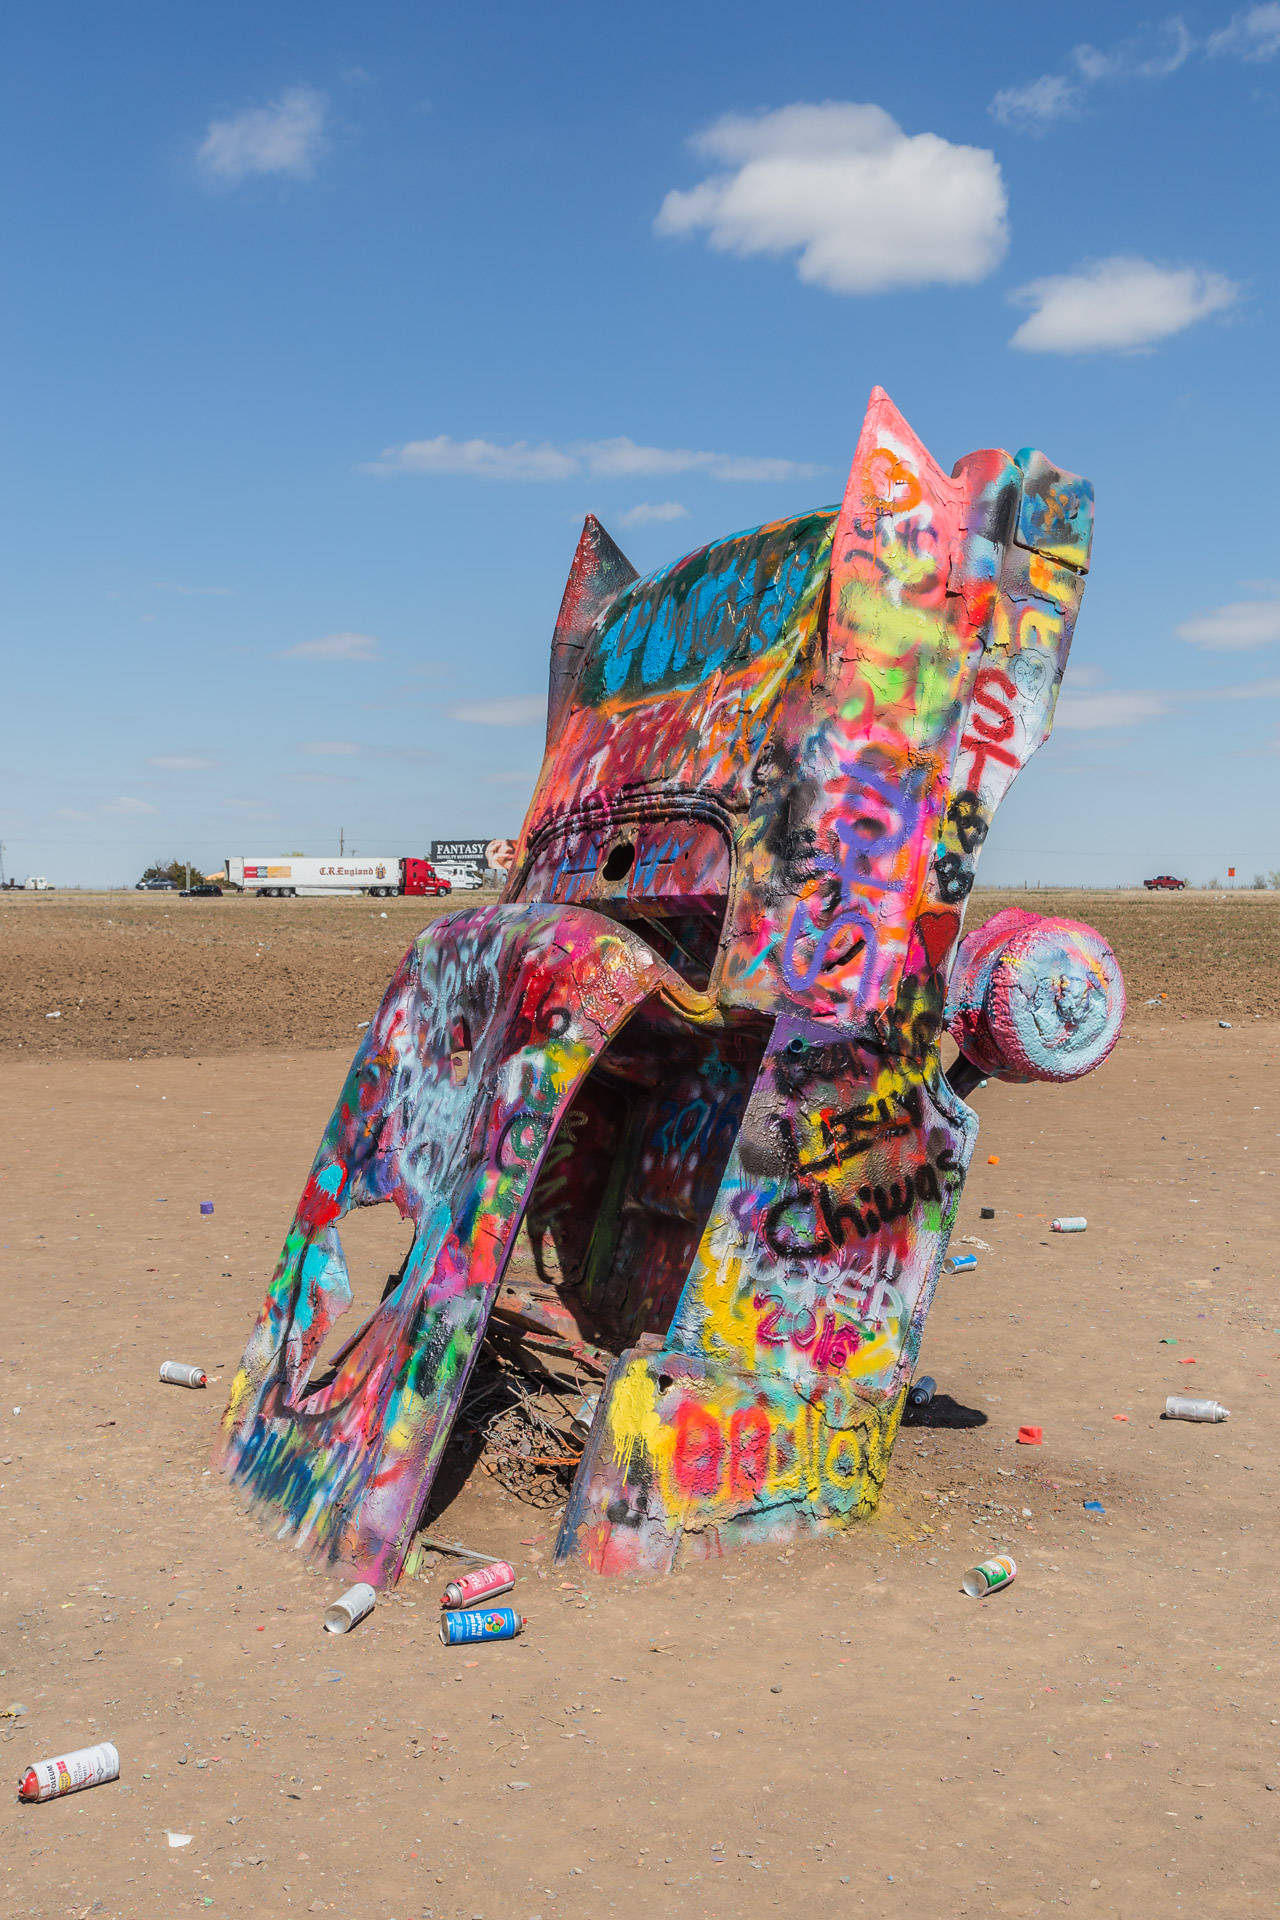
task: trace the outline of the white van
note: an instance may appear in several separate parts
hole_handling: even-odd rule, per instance
[[[435,860],[433,864],[436,872],[439,876],[449,881],[452,891],[478,890],[483,886],[484,882],[476,867],[469,863],[452,863]]]

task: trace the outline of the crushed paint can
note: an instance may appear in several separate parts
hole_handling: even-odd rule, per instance
[[[444,1645],[470,1644],[483,1641],[512,1639],[521,1633],[526,1623],[525,1619],[509,1607],[494,1609],[444,1612],[440,1622],[440,1638]]]
[[[1008,1585],[1015,1579],[1017,1572],[1016,1563],[1009,1556],[998,1556],[978,1564],[967,1571],[963,1577],[963,1590],[970,1597],[984,1597]]]
[[[908,1393],[908,1401],[911,1406],[921,1407],[928,1405],[932,1400],[937,1390],[936,1380],[931,1376],[924,1376],[912,1383]]]
[[[1043,1427],[1036,1425],[1023,1425],[1018,1428],[1016,1439],[1017,1444],[1028,1445],[1043,1445]]]
[[[585,1436],[590,1433],[599,1401],[599,1393],[584,1396],[572,1416],[572,1424],[579,1433]]]
[[[356,1583],[326,1609],[323,1623],[325,1632],[339,1634],[348,1632],[373,1610],[376,1602],[376,1590],[367,1583]]]
[[[977,1256],[973,1254],[961,1254],[946,1257],[943,1263],[944,1271],[949,1274],[954,1274],[974,1270],[977,1266]]]
[[[982,1206],[980,1209],[980,1219],[985,1220],[994,1220],[996,1216],[996,1210],[994,1207]]]
[[[203,1388],[207,1386],[207,1376],[205,1370],[199,1367],[167,1360],[160,1366],[159,1377],[162,1383],[174,1384],[189,1388]]]
[[[1165,1418],[1208,1423],[1221,1423],[1230,1417],[1230,1411],[1214,1400],[1180,1395],[1169,1395],[1165,1402]]]
[[[1054,1219],[1051,1223],[1051,1231],[1058,1233],[1072,1233],[1083,1232],[1087,1230],[1087,1219],[1082,1216],[1067,1216]]]
[[[509,1563],[495,1562],[486,1566],[473,1569],[461,1577],[448,1583],[441,1597],[441,1608],[466,1608],[512,1589],[515,1584],[515,1571]]]
[[[40,1802],[118,1779],[120,1770],[119,1754],[115,1746],[107,1741],[87,1748],[76,1750],[66,1756],[40,1761],[28,1769],[18,1786],[19,1799],[26,1802]]]
[[[202,1201],[199,1208],[201,1215],[212,1215],[215,1210],[214,1203],[210,1201]]]

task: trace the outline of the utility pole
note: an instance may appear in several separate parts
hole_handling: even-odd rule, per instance
[[[340,828],[340,859],[344,856],[345,850],[344,837],[344,830]]]
[[[4,842],[0,842],[0,887],[4,887],[6,883],[4,871],[3,857],[6,850]]]

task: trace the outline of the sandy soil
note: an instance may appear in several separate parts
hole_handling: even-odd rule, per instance
[[[0,1808],[0,1866],[17,1916],[340,1913],[366,1920],[604,1920],[605,1915],[750,1916],[797,1907],[928,1920],[963,1914],[1253,1915],[1273,1912],[1280,1772],[1274,1509],[1280,1450],[1268,1413],[1280,1352],[1276,1259],[1280,1022],[1253,1018],[1226,1030],[1174,1000],[1192,989],[1171,964],[1166,1008],[1141,1009],[1108,1067],[1072,1089],[988,1087],[976,1096],[984,1130],[957,1232],[986,1240],[977,1274],[944,1280],[929,1323],[922,1365],[982,1426],[903,1428],[880,1518],[835,1542],[740,1556],[649,1583],[567,1579],[548,1567],[550,1524],[473,1475],[439,1523],[453,1537],[514,1559],[528,1632],[513,1644],[444,1650],[435,1634],[441,1571],[403,1586],[348,1640],[323,1636],[320,1613],[335,1589],[247,1518],[208,1464],[227,1387],[351,1047],[130,1060],[87,1058],[68,1019],[61,1058],[8,1056],[4,1076],[0,1701],[27,1711],[0,1724],[6,1770],[105,1737],[122,1751],[122,1782],[37,1808]],[[399,1256],[401,1228],[379,1208],[352,1227],[351,1259],[366,1300]],[[220,981],[248,959],[196,953],[212,1004],[249,1021],[266,988]],[[305,1010],[369,937],[358,912],[318,940],[320,985],[298,989]],[[1202,1428],[1159,1420],[1164,1394],[1192,1386],[1233,1408],[1229,1425]],[[984,1603],[961,1594],[962,1570],[995,1548],[1015,1553],[1019,1580]],[[408,928],[367,956],[367,990],[323,1017],[365,1018]],[[1174,939],[1212,905],[1203,898],[1132,903]],[[310,903],[225,903],[227,927],[281,927]],[[204,1363],[216,1377],[203,1394],[157,1384],[165,1357]],[[190,935],[132,933],[141,1006],[162,937],[177,955]],[[1255,904],[1230,902],[1219,924],[1238,951],[1261,937]],[[1193,990],[1216,1011],[1238,987],[1227,956],[1219,983],[1203,960]],[[15,915],[4,933],[91,911],[114,919],[117,902]],[[1137,949],[1134,1002],[1161,991],[1157,952]],[[1052,1236],[1047,1221],[1067,1210],[1090,1217],[1087,1235]],[[1013,1444],[1021,1422],[1044,1426],[1042,1450]],[[46,968],[45,981],[65,1009],[69,982]]]
[[[357,1024],[371,1017],[402,953],[418,931],[439,913],[497,898],[487,892],[453,896],[451,900],[260,900],[231,895],[214,902],[129,894],[0,894],[0,1058],[31,1054],[117,1058],[226,1055],[251,1049],[353,1047]],[[982,891],[974,894],[965,924],[972,929],[1001,907],[1012,905],[1090,922],[1113,943],[1126,978],[1132,1016],[1141,1023],[1165,1016],[1280,1017],[1280,893],[1183,894]]]

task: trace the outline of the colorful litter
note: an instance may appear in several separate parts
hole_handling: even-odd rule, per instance
[[[18,1799],[29,1802],[40,1802],[116,1780],[120,1772],[119,1754],[115,1746],[107,1741],[93,1746],[76,1750],[63,1757],[39,1761],[29,1768],[18,1784]]]
[[[522,1633],[527,1621],[510,1607],[487,1610],[465,1610],[449,1611],[442,1614],[440,1624],[440,1639],[445,1646],[511,1639]]]
[[[207,1387],[207,1374],[201,1367],[166,1360],[159,1369],[159,1377],[162,1383],[174,1384],[187,1388],[199,1389]]]
[[[997,1556],[976,1565],[968,1570],[963,1577],[963,1590],[970,1597],[984,1597],[1007,1586],[1017,1577],[1016,1563],[1008,1556]]]

